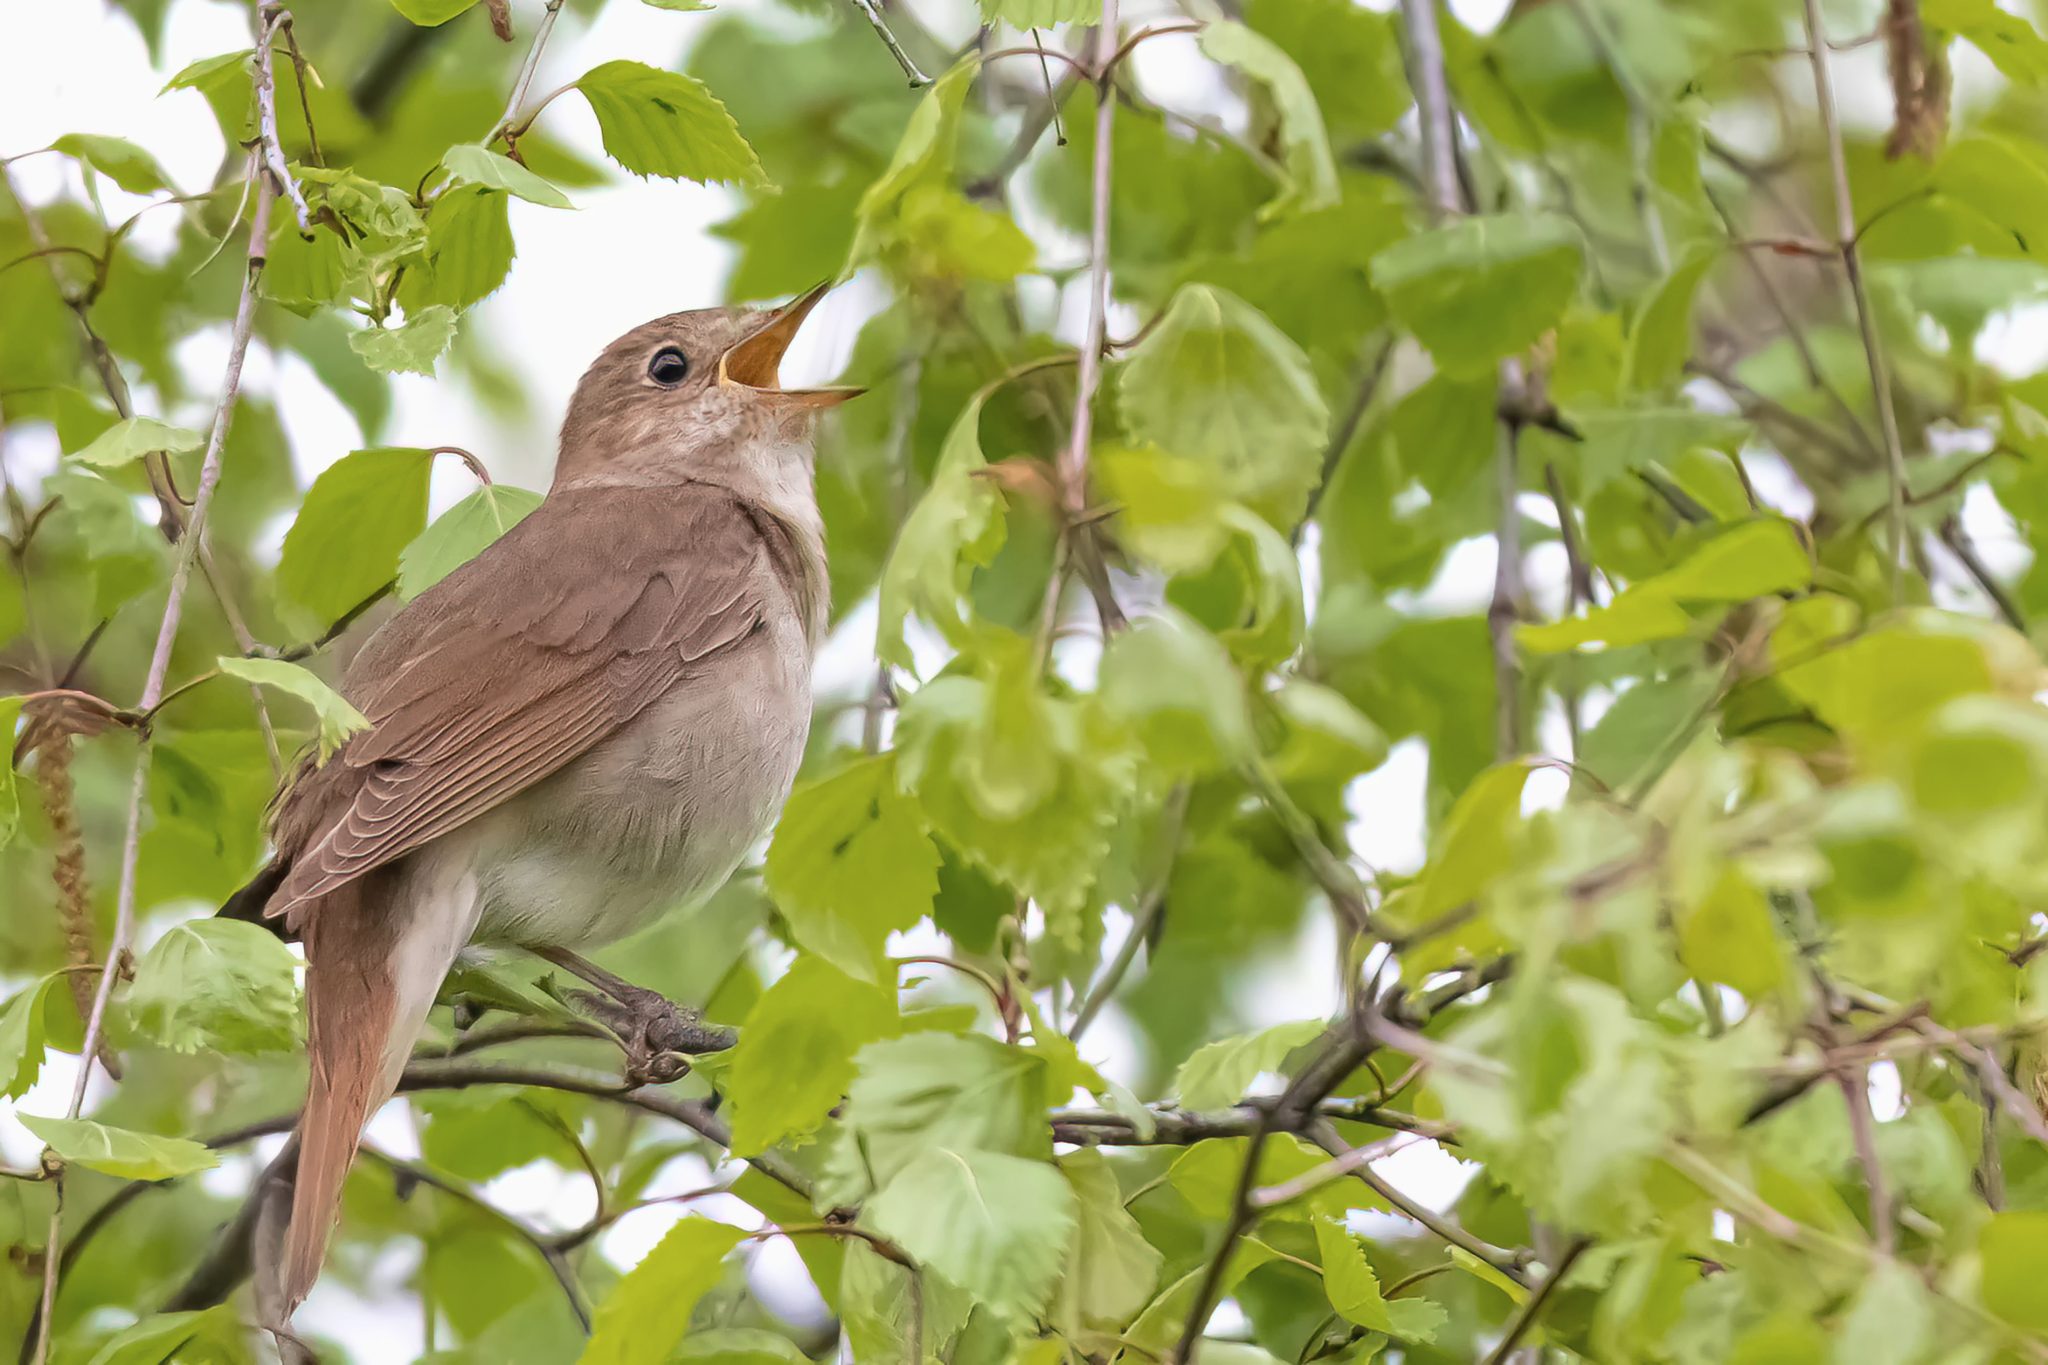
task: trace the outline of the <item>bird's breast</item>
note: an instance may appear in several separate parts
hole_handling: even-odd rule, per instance
[[[708,660],[610,737],[494,814],[482,859],[479,940],[527,945],[593,946],[626,936],[662,913],[700,900],[724,882],[754,843],[767,833],[788,793],[803,751],[811,715],[810,646],[806,624],[790,612],[772,617],[760,633]]]

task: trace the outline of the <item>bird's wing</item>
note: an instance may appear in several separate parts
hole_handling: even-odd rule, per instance
[[[324,765],[301,773],[280,798],[272,825],[277,852],[289,868],[265,911],[292,924],[320,897],[508,800],[611,734],[684,677],[693,663],[745,639],[763,622],[774,578],[763,523],[730,494],[707,485],[669,488],[607,488],[558,493],[482,554],[411,603],[368,642],[348,670],[343,691],[371,722]]]

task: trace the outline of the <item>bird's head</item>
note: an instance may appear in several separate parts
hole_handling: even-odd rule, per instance
[[[769,310],[726,307],[677,312],[640,325],[608,345],[579,381],[564,422],[554,485],[668,484],[688,479],[730,484],[745,492],[764,479],[776,481],[792,472],[782,467],[800,461],[808,474],[811,421],[816,413],[860,394],[860,388],[783,388],[778,366],[802,323],[830,287],[822,283],[787,304]]]

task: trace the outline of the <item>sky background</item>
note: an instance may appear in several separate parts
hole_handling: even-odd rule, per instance
[[[385,445],[461,446],[480,455],[500,481],[543,489],[552,464],[556,423],[584,366],[610,339],[658,313],[719,303],[733,251],[705,229],[730,215],[735,201],[723,188],[622,176],[606,186],[577,191],[574,212],[510,202],[519,256],[507,284],[464,322],[485,332],[531,394],[532,420],[506,422],[462,383],[399,374]],[[209,184],[223,155],[223,139],[205,101],[189,90],[156,96],[166,78],[193,60],[249,45],[247,6],[186,0],[173,4],[158,65],[127,18],[94,0],[12,1],[0,47],[0,157],[34,149],[72,131],[117,135],[145,145],[183,187]],[[609,0],[590,25],[565,12],[533,85],[543,91],[616,56],[676,65],[702,22],[630,0]],[[353,419],[297,358],[281,364],[259,342],[251,349],[244,389],[276,397],[303,483],[363,442]],[[390,1295],[366,1301],[324,1284],[300,1315],[305,1328],[345,1340],[365,1360],[409,1359],[423,1344],[408,1252],[381,1269]],[[1424,750],[1411,740],[1353,790],[1354,847],[1375,866],[1409,871],[1421,864]],[[1242,1012],[1256,1024],[1302,1018],[1335,1007],[1330,928],[1315,918],[1302,943],[1253,970]],[[837,373],[882,293],[858,278],[834,293],[805,326],[783,369],[788,383],[820,382]],[[484,1192],[496,1204],[543,1227],[573,1227],[591,1214],[588,1182],[539,1163],[492,1180]],[[2011,374],[2030,373],[2048,362],[2048,309],[2033,304],[1996,319],[1979,342],[1983,356]],[[1456,547],[1423,601],[1448,613],[1483,607],[1493,579],[1494,546],[1484,538]],[[1845,120],[1852,129],[1882,127],[1891,116],[1878,46],[1835,57]],[[1218,87],[1186,39],[1162,38],[1139,49],[1139,77],[1149,85],[1214,104]],[[785,1238],[754,1244],[756,1282],[772,1305],[802,1321],[824,1313]],[[1462,1186],[1461,1163],[1424,1142],[1378,1164],[1386,1177],[1434,1207],[1448,1206]],[[861,692],[872,671],[873,614],[862,608],[839,627],[819,671],[820,694]],[[1966,521],[1986,560],[2003,575],[2026,565],[2025,547],[1988,495],[1966,508]],[[682,1210],[670,1207],[630,1215],[601,1238],[601,1250],[623,1268],[636,1262]],[[56,462],[54,434],[25,427],[1,437],[0,454],[17,480],[31,483]],[[1085,1048],[1111,1075],[1135,1075],[1137,1042],[1110,1008]],[[549,105],[547,129],[595,161],[604,161],[595,122],[580,99]],[[178,356],[203,393],[216,386],[228,339],[219,327],[188,338]],[[32,204],[58,197],[75,171],[63,157],[36,157],[10,168]],[[1973,49],[1956,49],[1957,125],[1995,88],[1996,76]],[[73,1059],[55,1055],[21,1106],[26,1112],[61,1113],[75,1076]],[[1532,553],[1528,577],[1539,609],[1557,611],[1563,593],[1563,552],[1549,544]],[[372,1124],[371,1140],[396,1155],[418,1155],[402,1101]],[[0,1104],[0,1160],[32,1164],[40,1147]],[[276,1142],[205,1175],[224,1193],[239,1193]],[[1752,466],[1761,491],[1795,515],[1804,511],[1798,491],[1762,461]],[[678,1192],[706,1184],[712,1173],[693,1159],[676,1162],[649,1194]],[[1482,31],[1499,23],[1508,0],[1452,0],[1451,10]],[[435,513],[470,491],[470,479],[453,461],[435,471]],[[174,218],[145,218],[133,246],[151,255],[166,251]],[[759,1217],[735,1199],[698,1204],[699,1211],[752,1226]],[[1530,804],[1560,800],[1564,778],[1541,772],[1530,782]],[[1880,1117],[1897,1110],[1896,1083],[1879,1069],[1872,1094]],[[1077,292],[1061,304],[1060,334],[1078,340],[1082,296]],[[528,42],[538,4],[513,0],[519,43]],[[116,218],[143,203],[101,182]],[[1554,717],[1539,738],[1554,753],[1567,747]],[[158,414],[194,425],[207,414],[200,410]],[[1136,319],[1112,319],[1112,332],[1129,333]],[[1530,503],[1529,514],[1548,518],[1548,504]],[[743,8],[760,0],[723,0],[723,8]]]

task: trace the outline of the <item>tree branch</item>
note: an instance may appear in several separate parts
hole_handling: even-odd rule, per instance
[[[1895,607],[1903,602],[1907,531],[1905,500],[1907,481],[1904,455],[1887,369],[1857,247],[1857,234],[1843,142],[1833,93],[1819,0],[1804,0],[1804,18],[1816,101],[1829,160],[1836,222],[1836,238],[1858,323],[1877,410],[1888,479],[1891,544],[1891,594]]]

